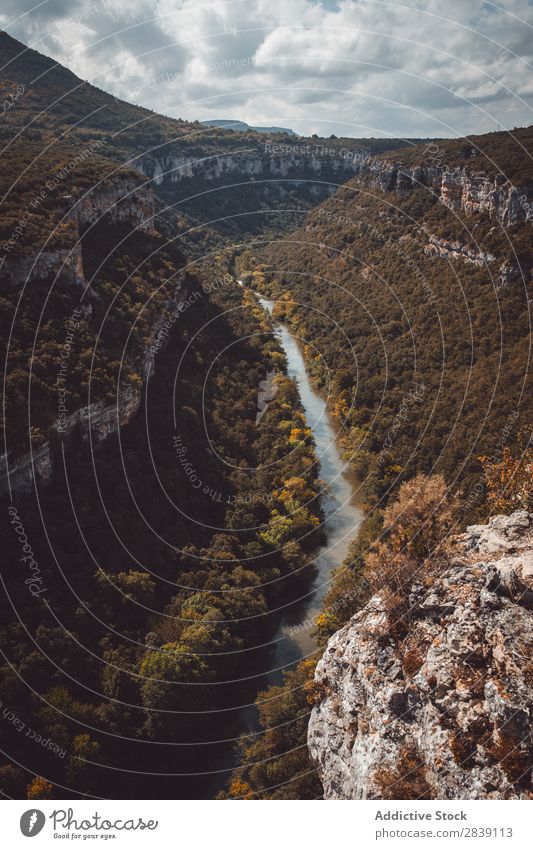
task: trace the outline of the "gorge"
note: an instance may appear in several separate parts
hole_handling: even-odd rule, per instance
[[[60,758],[0,724],[0,791],[13,798],[258,799],[529,798],[531,793],[530,676],[532,472],[531,431],[532,176],[533,128],[456,139],[324,138],[238,132],[163,116],[111,96],[1,32],[2,90],[25,92],[2,117],[1,336],[5,343],[0,487],[5,523],[0,680],[4,708],[67,754]],[[34,598],[22,579],[27,545],[46,590]]]

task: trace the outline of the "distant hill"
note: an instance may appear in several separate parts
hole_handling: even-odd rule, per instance
[[[16,251],[27,257],[36,254],[57,212],[62,218],[63,194],[75,194],[99,182],[104,174],[119,183],[124,179],[147,178],[158,199],[167,209],[166,221],[170,233],[186,233],[187,249],[203,254],[206,240],[212,242],[215,230],[225,236],[284,231],[300,223],[302,213],[334,191],[338,185],[353,176],[356,162],[367,153],[373,155],[412,144],[408,139],[342,139],[298,138],[299,151],[284,149],[294,146],[294,131],[277,128],[250,128],[243,122],[222,120],[209,123],[189,122],[164,116],[126,102],[78,78],[66,68],[0,31],[0,101],[6,104],[0,125],[0,143],[4,149],[0,171],[0,191],[5,194],[0,225],[0,238],[9,238],[26,206],[42,188],[42,175],[59,173],[73,161],[68,193],[62,183],[46,190],[47,215],[33,216],[24,238],[17,241]],[[281,148],[269,150],[269,134]],[[58,230],[57,244],[64,247],[64,235]],[[76,156],[83,157],[83,168],[75,167]],[[248,129],[246,133],[234,132],[237,126]]]
[[[251,130],[261,133],[281,133],[292,136],[299,136],[292,129],[275,126],[264,127],[262,126],[253,126],[241,121],[230,119],[217,119],[201,122],[202,125],[207,126],[227,129],[239,132],[245,132]]]

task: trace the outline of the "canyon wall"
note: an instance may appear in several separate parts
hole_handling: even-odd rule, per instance
[[[270,179],[274,180],[318,178],[340,185],[354,177],[358,178],[373,191],[394,192],[400,200],[420,186],[432,192],[447,207],[473,215],[482,213],[499,222],[506,228],[524,222],[533,223],[533,182],[515,187],[502,175],[489,176],[481,171],[475,171],[473,164],[451,167],[444,164],[424,164],[408,167],[385,156],[376,156],[367,148],[350,148],[328,147],[327,143],[312,144],[307,142],[288,144],[274,144],[267,142],[262,149],[252,148],[226,154],[215,154],[201,158],[176,154],[143,156],[136,163],[137,167],[156,186],[167,186],[196,178],[206,182],[210,182],[233,176],[238,180]]]
[[[381,159],[372,159],[360,163],[357,173],[360,178],[373,189],[385,192],[394,192],[399,199],[405,197],[418,187],[424,187],[436,195],[439,201],[451,209],[463,211],[468,214],[483,213],[500,222],[505,228],[523,222],[533,223],[533,182],[522,186],[514,186],[501,174],[491,177],[481,172],[477,172],[466,166],[449,168],[445,165],[424,165],[408,168],[400,164]]]
[[[32,280],[44,279],[51,275],[59,275],[84,289],[87,287],[82,260],[81,241],[83,233],[87,228],[102,218],[111,223],[128,222],[132,228],[147,231],[151,231],[155,207],[152,187],[139,179],[126,179],[110,186],[97,185],[79,198],[67,195],[62,196],[58,201],[64,222],[74,224],[73,230],[66,238],[68,245],[62,249],[50,250],[46,248],[28,256],[22,255],[19,250],[15,256],[7,255],[0,267],[0,277],[7,288],[17,288]]]
[[[343,148],[335,149],[319,144],[276,144],[265,143],[264,147],[204,157],[195,157],[173,154],[161,156],[144,156],[135,164],[157,187],[167,183],[179,183],[185,180],[196,178],[210,182],[234,175],[240,180],[255,178],[290,178],[303,180],[312,175],[319,177],[337,179],[340,184],[358,173],[363,162],[370,157],[368,150]]]

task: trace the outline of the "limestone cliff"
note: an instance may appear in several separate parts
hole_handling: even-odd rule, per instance
[[[193,178],[198,178],[207,182],[215,181],[228,175],[233,175],[242,180],[259,177],[280,179],[288,177],[304,179],[310,175],[337,177],[340,183],[359,173],[361,163],[369,158],[369,150],[355,147],[324,150],[317,144],[272,144],[266,142],[262,148],[253,147],[239,151],[222,152],[207,156],[193,156],[176,153],[157,156],[152,154],[141,157],[136,165],[157,187],[166,182],[177,183]]]
[[[533,223],[533,184],[514,186],[500,174],[489,176],[482,171],[477,172],[472,166],[423,165],[410,167],[390,161],[384,157],[362,161],[357,168],[357,176],[373,188],[385,192],[394,192],[399,199],[407,196],[416,188],[421,186],[431,190],[443,204],[453,210],[460,210],[468,214],[483,213],[498,221],[506,228],[519,223]]]
[[[151,230],[155,208],[152,188],[140,176],[115,180],[111,185],[99,184],[77,197],[66,195],[56,199],[57,221],[50,224],[50,237],[54,238],[54,228],[69,227],[64,246],[52,250],[46,245],[25,254],[6,254],[0,266],[0,280],[7,288],[17,288],[32,280],[44,279],[50,275],[62,277],[83,288],[87,287],[82,258],[82,236],[87,227],[102,219],[111,223],[128,222],[132,228],[147,231]]]
[[[327,799],[391,798],[530,798],[533,747],[531,729],[533,706],[533,515],[521,510],[509,516],[494,516],[487,525],[471,526],[451,547],[445,567],[429,588],[418,583],[411,587],[408,634],[399,642],[382,597],[378,594],[331,639],[316,671],[316,687],[322,698],[311,713],[308,740],[311,757],[317,766]]]

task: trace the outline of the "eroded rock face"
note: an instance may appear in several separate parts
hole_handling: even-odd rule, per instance
[[[428,244],[425,246],[424,251],[427,255],[436,256],[447,259],[458,259],[480,266],[484,266],[488,263],[495,261],[496,257],[492,254],[488,252],[470,250],[457,240],[453,241],[440,238],[430,235]]]
[[[435,194],[442,203],[454,210],[461,210],[470,215],[481,213],[499,221],[504,228],[520,223],[533,223],[533,185],[516,187],[505,181],[501,174],[491,178],[481,172],[477,173],[466,167],[447,168],[446,166],[423,166],[410,169],[393,163],[375,160],[369,163],[363,161],[357,169],[358,175],[374,188],[384,192],[394,191],[399,199],[406,196],[417,187],[423,186]]]
[[[82,439],[87,440],[92,439],[94,445],[101,442],[131,421],[138,410],[141,399],[141,387],[126,384],[120,387],[116,402],[107,405],[100,401],[76,410],[56,425],[55,429],[62,439],[68,438],[76,426],[80,427]],[[31,452],[15,458],[0,456],[0,496],[9,492],[14,496],[31,492],[38,481],[45,486],[51,479],[54,469],[53,455],[48,441],[41,447]]]
[[[84,272],[81,247],[81,234],[90,226],[103,219],[116,223],[129,222],[133,228],[145,231],[153,229],[155,206],[152,188],[139,178],[138,180],[127,179],[118,184],[110,186],[97,185],[78,198],[64,194],[61,200],[65,206],[64,219],[74,225],[66,247],[51,251],[45,248],[37,253],[27,256],[7,256],[0,267],[0,282],[11,288],[18,288],[31,281],[43,279],[49,276],[61,276],[84,289],[88,286]]]
[[[275,146],[265,144],[263,151],[258,150],[215,155],[202,158],[179,155],[154,156],[150,155],[143,157],[136,167],[157,186],[166,182],[177,183],[194,177],[210,182],[235,173],[242,178],[263,176],[284,178],[290,176],[303,178],[310,172],[320,175],[329,174],[337,174],[341,181],[346,180],[358,173],[362,162],[369,158],[368,152],[363,149],[346,151],[344,156],[341,151],[335,156],[322,155],[318,146],[295,145],[300,148],[297,152],[277,151]]]
[[[127,179],[114,186],[98,185],[89,190],[73,207],[72,214],[76,217],[78,224],[83,225],[92,224],[105,216],[107,220],[115,222],[128,222],[133,226],[141,230],[148,231],[152,229],[155,209],[152,187],[139,180]]]
[[[32,454],[28,454],[12,462],[8,462],[5,454],[0,457],[0,495],[10,492],[14,494],[19,494],[31,492],[34,486],[35,479],[38,478],[46,484],[51,478],[53,470],[52,454],[48,442],[38,449],[34,450]]]
[[[73,283],[85,289],[87,285],[84,273],[81,252],[81,245],[79,241],[73,247],[51,251],[43,251],[34,256],[6,260],[3,264],[1,270],[2,281],[8,288],[19,288],[31,280],[48,278],[49,274],[55,276],[61,274],[67,277]]]
[[[494,516],[487,525],[472,526],[456,540],[447,564],[431,586],[413,585],[410,598],[411,609],[406,637],[396,638],[383,597],[378,594],[332,638],[317,668],[315,682],[322,699],[312,710],[307,741],[328,799],[407,798],[414,785],[416,794],[444,799],[531,798],[532,730],[533,705],[533,515],[521,510],[509,516]]]

